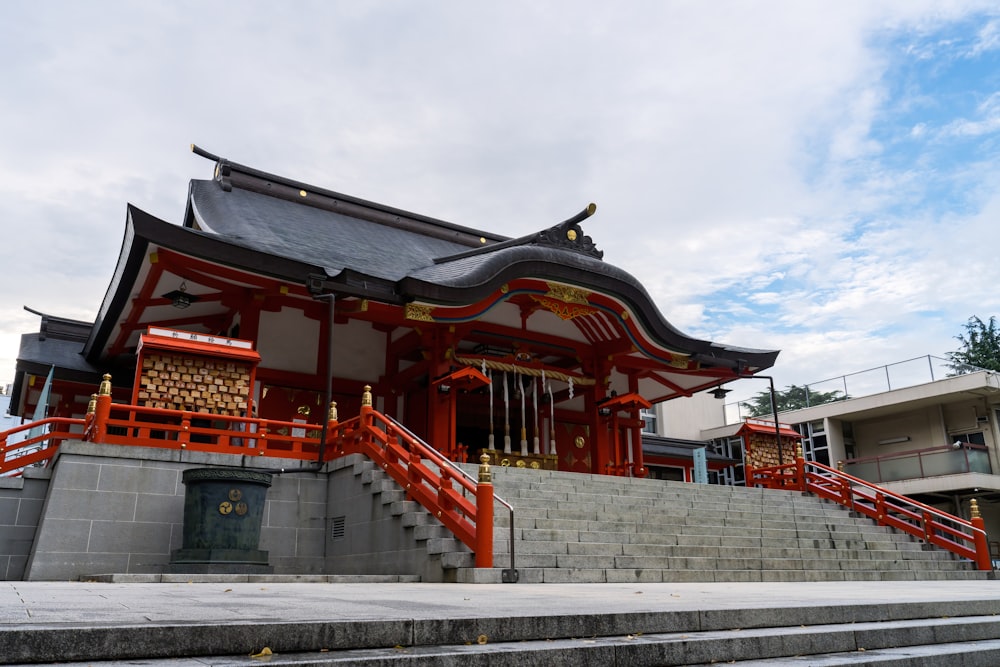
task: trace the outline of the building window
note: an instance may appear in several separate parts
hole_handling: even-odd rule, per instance
[[[798,424],[797,429],[802,436],[803,455],[806,460],[830,466],[829,448],[823,419],[810,422]]]
[[[719,470],[716,474],[718,484],[734,486],[745,486],[744,451],[743,438],[734,436],[713,441],[712,447],[715,454],[734,459],[740,463]],[[710,481],[712,473],[710,473]]]
[[[657,417],[655,408],[649,409],[640,409],[640,416],[644,423],[642,430],[643,433],[657,434]]]
[[[681,467],[656,465],[648,465],[649,478],[660,480],[675,481],[686,481],[685,476],[685,469]]]
[[[950,435],[950,442],[960,442],[977,445],[986,446],[985,434],[982,430],[977,432],[969,432]]]

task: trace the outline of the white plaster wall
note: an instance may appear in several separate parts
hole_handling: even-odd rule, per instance
[[[370,323],[353,320],[345,324],[339,324],[334,327],[333,341],[334,355],[334,373],[336,377],[372,383],[385,374],[385,365],[387,338],[386,334],[375,330]]]
[[[702,440],[707,438],[701,433],[705,429],[713,428],[725,425],[724,401],[719,400],[704,392],[700,392],[692,396],[674,399],[655,405],[658,412],[658,429],[660,435],[691,440]]]
[[[261,367],[316,375],[318,371],[320,332],[320,321],[304,318],[301,309],[283,308],[277,312],[264,311],[260,313],[257,349],[261,356]]]

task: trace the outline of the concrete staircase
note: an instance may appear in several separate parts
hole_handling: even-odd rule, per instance
[[[970,563],[824,500],[796,492],[704,485],[512,468],[493,468],[496,493],[515,506],[514,545],[520,583],[774,582],[926,580],[933,579],[985,579],[993,573],[976,571]],[[501,583],[501,570],[509,567],[509,519],[505,508],[496,505],[494,569],[472,569],[470,556],[462,545],[441,559],[450,570],[444,580],[466,583]],[[448,548],[443,541],[434,547]]]
[[[606,586],[546,586],[450,587],[456,594],[429,584],[372,584],[351,589],[267,584],[265,575],[257,584],[196,584],[183,587],[141,588],[134,593],[119,587],[76,591],[18,590],[19,599],[62,594],[58,600],[66,618],[58,622],[14,617],[0,626],[0,652],[5,663],[59,663],[67,665],[250,665],[435,665],[512,667],[564,665],[614,667],[728,664],[750,667],[783,665],[901,667],[994,667],[1000,663],[1000,620],[997,595],[984,588],[982,598],[896,602],[891,597],[905,591],[880,583],[882,603],[857,590],[862,602],[841,601],[803,591],[796,603],[773,601],[769,605],[708,603],[676,609],[669,600],[698,597],[697,591],[682,584],[653,584],[624,592],[631,603],[622,608],[622,588],[603,594]],[[107,595],[122,607],[116,611],[100,603]],[[738,590],[762,584],[730,584]],[[45,616],[42,603],[30,606]],[[181,604],[198,600],[194,608]]]

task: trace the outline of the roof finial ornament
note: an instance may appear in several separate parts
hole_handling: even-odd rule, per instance
[[[435,258],[433,263],[440,264],[518,246],[539,245],[551,246],[566,250],[570,250],[591,256],[597,259],[603,259],[603,251],[598,250],[589,236],[584,235],[578,223],[596,213],[596,204],[590,203],[584,210],[572,217],[550,228],[518,238],[507,240],[451,255]]]
[[[598,250],[590,237],[584,234],[579,223],[593,215],[596,211],[596,204],[590,203],[583,211],[551,228],[538,233],[536,242],[575,250],[592,256],[598,259],[603,259],[603,251]]]

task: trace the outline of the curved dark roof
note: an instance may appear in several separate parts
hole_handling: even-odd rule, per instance
[[[183,226],[171,225],[130,206],[126,233],[117,269],[85,351],[87,355],[104,344],[130,293],[126,286],[136,276],[148,244],[161,245],[318,289],[398,304],[414,301],[458,306],[476,302],[512,279],[526,277],[562,282],[614,296],[627,304],[648,336],[669,348],[688,351],[705,364],[736,368],[741,360],[756,369],[772,366],[778,352],[735,348],[689,337],[668,323],[638,280],[618,267],[603,262],[601,253],[578,224],[594,212],[593,204],[572,218],[540,232],[515,239],[454,224],[333,192],[218,159],[214,181],[192,180]]]
[[[467,250],[468,246],[371,221],[236,188],[226,192],[215,181],[192,181],[190,204],[195,221],[202,230],[236,244],[321,267],[331,277],[348,268],[379,278],[396,281],[429,264],[437,257]]]

